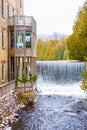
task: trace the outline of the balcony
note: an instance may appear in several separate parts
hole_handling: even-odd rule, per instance
[[[10,48],[9,50],[9,54],[12,58],[13,56],[20,57],[26,57],[24,56],[29,57],[36,57],[36,49],[32,48],[34,49],[30,48],[19,48],[13,49],[15,48]]]
[[[8,26],[27,26],[31,27],[36,30],[36,22],[32,16],[15,16],[8,18]]]
[[[10,57],[15,57],[13,56],[20,57],[26,57],[24,56],[29,57],[27,56],[32,57],[36,57],[36,22],[32,16],[15,16],[8,18],[9,36],[9,53]]]
[[[22,56],[22,57],[29,56],[33,56],[33,53],[32,48],[26,49],[28,48],[16,48],[15,52],[15,56],[19,57]]]

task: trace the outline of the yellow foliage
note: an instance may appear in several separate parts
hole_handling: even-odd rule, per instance
[[[65,46],[65,44],[61,43],[62,42],[58,40],[54,40],[44,41],[38,40],[37,43],[37,59],[40,60],[62,60],[64,56]]]

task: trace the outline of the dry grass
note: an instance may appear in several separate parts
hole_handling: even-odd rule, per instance
[[[32,102],[33,104],[35,97],[35,93],[37,92],[34,91],[32,92],[26,92],[18,94],[18,98],[20,102],[21,101],[25,104],[31,103]]]

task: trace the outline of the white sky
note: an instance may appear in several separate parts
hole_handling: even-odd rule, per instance
[[[85,0],[24,0],[24,14],[26,15],[33,16],[34,18],[37,22],[37,32],[38,36],[40,34],[46,33],[45,34],[49,33],[58,32],[67,34],[71,34],[72,32],[72,28],[74,23],[75,17],[76,19],[77,12],[79,8],[80,7],[82,6]]]

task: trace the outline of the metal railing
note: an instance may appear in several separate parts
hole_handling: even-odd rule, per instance
[[[15,90],[15,86],[16,86],[15,80],[12,81],[2,85],[0,85],[0,99],[4,97],[8,94],[14,91]]]

